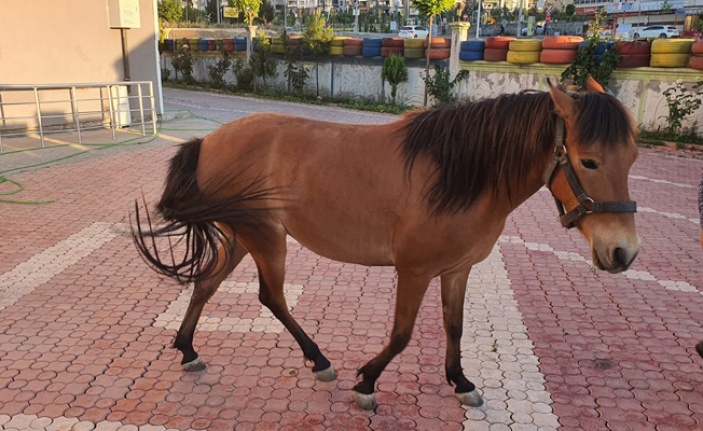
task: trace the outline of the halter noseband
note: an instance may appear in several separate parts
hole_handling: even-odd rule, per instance
[[[575,221],[585,215],[600,212],[636,212],[636,201],[613,201],[597,202],[586,193],[576,175],[567,153],[565,145],[564,128],[564,123],[562,119],[558,117],[556,124],[556,130],[553,155],[551,160],[543,175],[543,181],[552,194],[554,198],[562,225],[567,228],[571,228],[575,227]],[[551,181],[558,166],[561,166],[571,190],[579,203],[576,207],[567,212],[563,203],[559,200],[551,189]]]

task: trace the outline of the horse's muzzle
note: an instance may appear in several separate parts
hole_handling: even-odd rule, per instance
[[[612,274],[616,274],[626,271],[631,265],[638,254],[639,248],[622,247],[617,246],[607,251],[605,256],[601,256],[594,246],[592,253],[593,265],[600,270],[604,270]]]

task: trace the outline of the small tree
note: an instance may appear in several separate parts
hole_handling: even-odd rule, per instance
[[[193,59],[189,49],[185,46],[182,46],[177,52],[172,61],[173,66],[175,71],[175,79],[178,80],[178,73],[181,72],[184,82],[188,84],[191,84],[195,82],[195,80],[192,74],[193,70]]]
[[[160,0],[158,4],[158,15],[161,21],[165,21],[171,23],[176,23],[182,18],[183,14],[183,9],[180,4],[178,0]]]
[[[455,6],[455,0],[412,0],[413,5],[421,15],[426,15],[429,19],[428,50],[431,50],[431,46],[433,21],[434,16],[442,13]],[[429,72],[430,56],[428,52],[426,56],[425,76],[429,78]],[[426,84],[425,88],[423,105],[427,106],[428,90]]]
[[[390,84],[391,90],[392,103],[395,105],[396,101],[397,88],[399,84],[408,81],[408,70],[403,57],[392,54],[384,60],[382,71],[382,79]]]
[[[319,97],[319,58],[327,53],[329,49],[329,43],[332,39],[334,35],[332,28],[326,26],[325,20],[320,11],[317,11],[308,18],[305,29],[302,42],[307,49],[311,52],[315,60],[316,86],[316,96]]]
[[[683,119],[700,108],[702,103],[703,89],[703,80],[698,82],[691,87],[690,93],[681,79],[676,81],[674,86],[668,88],[662,93],[666,98],[669,114],[666,118],[668,126],[664,130],[671,134],[675,134],[679,132],[681,128]]]
[[[222,41],[218,41],[218,50],[223,57],[216,61],[214,65],[209,65],[208,69],[210,81],[210,85],[215,88],[219,89],[224,87],[226,83],[224,79],[224,74],[228,71],[232,64],[232,60],[229,58],[229,54],[223,50]]]
[[[276,73],[276,63],[270,56],[271,49],[269,40],[266,36],[264,31],[260,29],[257,36],[257,50],[253,52],[249,60],[250,67],[255,77],[262,77],[264,87],[266,87],[266,77],[274,77]]]
[[[464,70],[460,71],[453,79],[450,79],[450,74],[448,69],[446,69],[439,64],[435,64],[435,72],[434,76],[427,76],[424,78],[426,85],[426,91],[437,100],[436,107],[453,103],[456,99],[454,92],[454,87],[460,82],[468,77],[470,71]]]
[[[244,19],[249,28],[247,34],[247,59],[251,58],[253,35],[253,26],[255,18],[258,16],[262,1],[263,0],[229,0],[231,6],[244,15]]]
[[[287,79],[288,92],[291,93],[291,88],[299,94],[302,94],[308,75],[307,71],[301,61],[300,43],[292,43],[287,33],[285,31],[283,35],[284,49],[284,53],[286,64],[284,75]]]

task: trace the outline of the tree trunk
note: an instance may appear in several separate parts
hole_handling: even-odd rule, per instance
[[[429,25],[428,40],[427,38],[428,43],[428,47],[426,53],[425,79],[424,97],[423,106],[427,108],[428,96],[428,90],[427,81],[426,81],[429,77],[429,71],[430,59],[429,52],[431,49],[432,32],[433,22],[434,15],[429,15]]]

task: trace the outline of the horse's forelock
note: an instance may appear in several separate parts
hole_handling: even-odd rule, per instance
[[[579,114],[575,125],[579,143],[586,146],[598,143],[608,146],[613,145],[634,143],[638,133],[637,128],[632,117],[622,103],[611,95],[595,93],[583,93],[578,96]]]

